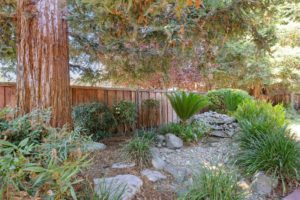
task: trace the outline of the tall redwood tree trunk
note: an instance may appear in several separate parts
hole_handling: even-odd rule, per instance
[[[37,108],[41,109],[51,107],[52,113],[51,124],[54,126],[61,126],[70,121],[71,117],[70,85],[68,41],[67,27],[67,23],[65,19],[66,9],[66,0],[18,0],[17,9],[17,49],[18,53],[17,82],[17,104],[21,114],[29,112]]]

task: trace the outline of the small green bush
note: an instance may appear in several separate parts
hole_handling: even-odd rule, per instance
[[[277,133],[269,134],[261,134],[251,138],[247,140],[247,144],[245,142],[237,156],[237,163],[246,174],[252,175],[259,171],[263,171],[271,175],[274,175],[278,177],[284,182],[284,180],[289,180],[296,179],[299,174],[300,170],[300,144],[296,140],[294,136],[285,128],[280,128],[282,129],[273,130]]]
[[[42,142],[43,138],[47,136],[47,130],[46,130],[49,125],[51,110],[49,109],[47,110],[35,110],[30,113],[15,118],[10,121],[3,121],[2,131],[0,134],[0,138],[5,139],[17,145],[23,140],[27,138],[28,138],[29,145],[30,144],[38,144]]]
[[[253,135],[269,133],[273,133],[273,130],[279,129],[285,126],[286,121],[285,114],[285,108],[281,105],[272,106],[272,104],[264,101],[260,101],[246,100],[240,105],[234,115],[237,119],[246,137]]]
[[[78,127],[82,128],[87,135],[92,135],[92,136],[94,140],[98,140],[108,136],[113,128],[115,128],[116,124],[116,121],[112,113],[109,108],[105,105],[99,102],[84,104],[83,104],[73,107],[72,116],[74,123],[75,127]]]
[[[123,148],[126,157],[127,157],[136,163],[139,167],[148,166],[151,162],[151,150],[150,152],[151,145],[154,141],[153,140],[146,137],[135,137],[125,145],[124,150]]]
[[[32,197],[36,195],[37,198],[48,199],[76,199],[76,193],[74,186],[80,183],[82,179],[77,179],[78,174],[88,165],[87,154],[75,151],[80,149],[85,139],[81,137],[77,131],[73,132],[69,132],[66,127],[61,129],[52,128],[47,125],[48,120],[44,120],[43,111],[35,111],[24,116],[21,116],[9,122],[9,124],[17,125],[21,121],[20,127],[14,127],[18,136],[21,130],[25,133],[27,137],[20,141],[21,136],[16,138],[8,137],[4,140],[0,140],[0,199],[13,199],[21,192]],[[32,133],[41,129],[38,127],[43,127],[45,134],[42,139],[36,142],[35,137],[32,137]],[[52,194],[46,193],[50,190]],[[10,132],[13,134],[16,132]]]
[[[202,109],[208,105],[208,99],[204,96],[198,94],[192,93],[187,93],[183,91],[182,92],[167,94],[167,96],[173,108],[177,115],[181,120],[182,123],[187,123],[187,120],[197,113]]]
[[[237,178],[232,172],[227,172],[223,169],[202,169],[199,174],[195,176],[193,180],[193,185],[189,189],[187,193],[180,199],[189,200],[208,200],[206,199],[213,200],[240,200],[244,199],[244,194],[241,188],[237,184]]]
[[[125,101],[121,101],[113,105],[113,114],[116,120],[118,125],[123,125],[124,127],[124,131],[127,132],[128,128],[133,128],[134,124],[135,125],[137,117],[136,105],[132,102]]]
[[[159,130],[160,134],[166,135],[164,134],[172,133],[183,140],[183,141],[188,143],[193,142],[195,142],[202,138],[205,134],[209,132],[209,128],[203,123],[199,121],[194,121],[194,122],[190,124],[187,124],[171,123],[164,126]]]
[[[237,89],[225,88],[227,89],[210,90],[207,94],[210,103],[209,105],[209,109],[220,113],[225,113],[232,112],[236,110],[239,104],[241,104],[244,100],[251,99],[253,98],[245,91]]]

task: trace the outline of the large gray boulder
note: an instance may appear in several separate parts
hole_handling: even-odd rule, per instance
[[[148,169],[146,169],[141,172],[142,175],[147,177],[148,180],[152,182],[156,182],[163,179],[166,179],[166,176],[163,174],[161,172]]]
[[[271,194],[272,190],[277,187],[278,181],[277,179],[270,177],[266,175],[262,172],[258,172],[254,177],[251,186],[252,191],[262,196],[268,195]]]
[[[183,141],[178,137],[173,134],[170,133],[166,135],[165,138],[166,142],[166,146],[171,149],[179,149],[183,147]]]
[[[108,197],[109,200],[121,199],[122,200],[129,200],[133,199],[135,195],[139,192],[143,184],[142,180],[138,177],[133,175],[127,174],[123,175],[118,175],[114,177],[102,178],[98,179],[94,179],[94,189],[99,198],[103,197],[105,195],[109,194]]]

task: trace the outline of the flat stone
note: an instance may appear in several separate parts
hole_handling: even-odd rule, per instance
[[[83,146],[83,151],[88,152],[100,151],[106,149],[106,145],[102,143],[94,142],[87,142],[89,143],[85,143]]]
[[[161,157],[158,149],[156,148],[151,148],[150,152],[151,151],[152,158],[151,162],[153,166],[155,169],[159,169],[159,170],[164,168],[166,164],[166,163]]]
[[[99,179],[94,179],[94,190],[100,199],[102,197],[101,196],[109,194],[108,200],[112,200],[118,199],[125,200],[129,200],[133,199],[135,195],[139,192],[143,184],[142,180],[138,177],[133,175],[127,174],[123,175],[118,175],[114,177],[103,178]]]
[[[271,194],[272,190],[277,186],[278,180],[275,179],[265,175],[263,172],[258,172],[254,177],[254,179],[251,185],[252,190],[256,193],[263,196]]]
[[[119,162],[121,163],[114,163],[112,166],[113,169],[121,169],[130,168],[135,166],[135,163],[125,163]]]
[[[164,179],[166,179],[166,176],[161,173],[161,172],[148,169],[146,169],[141,172],[142,175],[147,177],[149,181],[154,182]]]
[[[164,168],[164,170],[172,175],[175,179],[177,183],[182,183],[186,181],[187,179],[188,181],[188,179],[191,174],[186,168],[177,167],[169,163],[167,163]]]
[[[166,144],[168,148],[173,149],[178,149],[183,147],[183,141],[178,137],[173,134],[170,133],[166,135]]]
[[[283,200],[299,200],[300,198],[300,189],[296,189],[296,190],[287,196],[288,197],[283,198]]]
[[[213,131],[209,134],[212,136],[220,137],[225,138],[230,137],[223,131]]]

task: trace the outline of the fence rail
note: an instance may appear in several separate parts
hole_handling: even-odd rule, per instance
[[[172,122],[176,122],[179,120],[176,114],[172,108],[166,96],[167,90],[140,90],[117,88],[92,87],[80,86],[71,86],[71,96],[72,94],[71,102],[72,106],[84,103],[99,101],[104,103],[111,107],[113,104],[122,100],[130,101],[135,103],[137,107],[138,116],[137,125],[139,127],[148,127],[151,125],[157,126],[165,124]],[[16,96],[15,92],[16,88],[15,83],[0,83],[0,109],[7,106],[12,107],[16,107]],[[300,94],[278,94],[269,98],[275,103],[281,103],[279,102],[288,103],[293,103],[296,109],[300,109]],[[160,102],[159,108],[154,111],[153,110],[145,109],[142,105],[143,101],[147,99],[154,99]],[[149,116],[154,114],[148,112],[155,112],[155,117],[154,121],[149,120]]]

